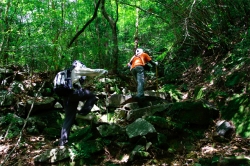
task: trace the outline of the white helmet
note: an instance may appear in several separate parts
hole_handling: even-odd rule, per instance
[[[84,67],[85,68],[86,67],[83,63],[78,60],[75,60],[72,64],[72,66],[77,67]]]
[[[139,48],[137,48],[136,51],[136,55],[143,53],[143,49]]]

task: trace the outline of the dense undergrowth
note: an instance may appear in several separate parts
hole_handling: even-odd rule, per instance
[[[233,51],[223,55],[215,55],[194,57],[188,56],[180,56],[177,62],[174,61],[165,67],[165,76],[162,82],[164,84],[162,89],[168,92],[172,91],[175,100],[185,99],[192,100],[205,100],[211,103],[219,109],[221,114],[221,119],[231,120],[237,125],[237,133],[245,137],[250,137],[249,127],[250,129],[250,122],[248,118],[250,111],[249,113],[250,100],[249,102],[250,89],[249,85],[250,77],[249,73],[250,63],[249,53],[243,54],[237,50],[241,48],[236,48],[237,51]]]

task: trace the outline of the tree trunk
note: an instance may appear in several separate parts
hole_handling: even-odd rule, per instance
[[[4,12],[0,11],[2,20],[4,20],[2,24],[0,29],[3,31],[1,33],[3,34],[2,37],[0,44],[0,52],[2,55],[0,56],[2,60],[1,61],[3,66],[4,64],[4,62],[8,63],[8,53],[4,51],[6,50],[4,45],[6,44],[4,43],[8,43],[8,33],[5,34],[6,31],[7,33],[8,27],[8,13],[10,6],[10,0],[7,3],[7,7],[6,5],[5,10]]]
[[[105,9],[105,0],[102,1],[102,5],[101,7],[103,16],[104,16],[109,23],[110,26],[112,30],[112,39],[113,45],[112,54],[114,58],[114,62],[113,69],[114,73],[117,73],[118,69],[118,47],[117,30],[118,13],[118,7],[117,0],[116,1],[116,19],[114,19],[108,15]]]
[[[88,26],[97,16],[98,9],[102,0],[98,0],[97,5],[96,5],[94,13],[91,19],[85,24],[81,30],[77,32],[77,33],[70,42],[68,46],[69,47],[71,47],[73,43],[78,37],[80,34],[84,32],[84,31]]]
[[[139,37],[138,38],[139,34],[138,36],[139,32],[138,28],[139,26],[139,10],[140,9],[136,8],[136,18],[135,29],[134,42],[135,46],[134,44],[134,49],[133,53],[135,53],[135,52],[138,47]]]

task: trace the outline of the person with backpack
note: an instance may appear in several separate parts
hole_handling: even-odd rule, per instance
[[[63,148],[64,146],[68,141],[68,140],[70,133],[71,128],[75,121],[76,115],[80,116],[84,116],[88,115],[93,107],[97,100],[96,96],[90,91],[81,87],[87,75],[88,76],[97,76],[108,73],[108,71],[103,69],[91,69],[86,67],[83,63],[78,60],[75,60],[72,64],[72,66],[65,72],[59,72],[55,78],[54,81],[54,89],[57,94],[63,99],[63,105],[65,113],[65,118],[62,126],[61,133],[61,137],[59,143],[59,147]],[[79,101],[85,101],[85,103],[81,110],[78,113],[77,109]]]
[[[158,64],[158,62],[153,62],[152,59],[147,53],[143,52],[143,49],[139,48],[137,48],[135,52],[135,54],[131,59],[129,63],[127,64],[130,69],[132,74],[136,80],[137,82],[137,94],[135,97],[136,100],[137,98],[139,105],[141,101],[142,102],[145,97],[144,96],[144,82],[145,68],[147,65],[147,63],[149,63],[153,66],[159,65]]]

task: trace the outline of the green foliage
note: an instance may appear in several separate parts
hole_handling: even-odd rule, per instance
[[[93,154],[102,150],[103,150],[103,147],[111,143],[109,142],[111,141],[99,139],[95,139],[97,140],[81,141],[79,142],[75,145],[76,149],[76,155],[77,157],[75,158],[90,158]]]
[[[70,139],[69,141],[73,143],[74,142],[84,141],[88,140],[93,136],[91,132],[89,131],[91,131],[91,127],[89,126],[88,126],[84,128],[79,130],[80,129],[73,130],[75,131],[71,134]]]
[[[122,92],[118,87],[116,83],[115,87],[115,91],[117,94],[121,94]]]
[[[156,116],[149,116],[145,118],[146,121],[147,119],[147,121],[155,126],[158,126],[162,128],[167,128],[169,127],[171,122],[170,121],[167,117],[167,119],[162,117]]]
[[[181,100],[182,98],[182,94],[180,90],[178,90],[177,86],[176,86],[172,84],[167,84],[163,86],[162,89],[160,89],[161,92],[165,92],[169,93],[169,94],[172,99],[173,100],[177,101],[177,102]]]
[[[95,87],[97,91],[103,91],[104,88],[105,90],[105,83],[100,81],[98,81],[95,83]]]
[[[194,93],[194,97],[192,97],[196,100],[199,100],[203,98],[205,96],[204,92],[205,88],[203,87],[199,87],[199,86],[195,88]]]
[[[8,130],[3,130],[2,129],[1,134],[5,135],[6,138],[10,139],[16,137],[20,132],[21,128],[24,123],[24,120],[23,119],[19,117],[14,114],[10,113],[9,113],[5,116],[1,117],[1,119],[0,126],[4,127],[9,126],[6,129]]]
[[[114,1],[106,1],[106,10],[113,19],[118,13],[117,31],[119,55],[112,55],[113,44],[112,31],[107,21],[99,10],[96,18],[75,41],[71,48],[67,47],[69,42],[92,16],[95,8],[95,1],[52,1],[46,0],[42,1],[36,0],[30,1],[26,0],[0,1],[0,62],[0,66],[15,65],[25,65],[29,72],[50,71],[59,70],[71,64],[72,60],[77,59],[82,60],[88,67],[112,69],[114,58],[118,57],[119,69],[124,67],[134,53],[136,30],[138,31],[138,46],[149,52],[153,59],[160,61],[159,76],[163,77],[164,85],[161,91],[169,93],[173,100],[178,101],[182,100],[182,94],[176,85],[187,84],[189,80],[185,80],[186,73],[201,66],[203,72],[209,75],[205,81],[209,82],[212,90],[208,93],[204,90],[205,86],[196,87],[194,93],[194,99],[198,100],[202,99],[208,94],[213,99],[231,97],[225,88],[229,88],[235,93],[240,93],[247,88],[246,82],[249,82],[249,76],[245,72],[250,64],[249,53],[250,38],[249,19],[250,1],[239,0],[234,2],[228,1],[191,1],[181,0],[177,1],[169,0],[163,2],[143,0],[134,2],[128,0],[118,1],[119,12],[116,13]],[[98,81],[95,90],[102,90],[106,86]],[[116,84],[112,84],[117,93],[121,93]],[[214,86],[220,86],[220,90],[213,90]],[[138,29],[135,25],[138,12]],[[215,59],[206,63],[204,59]],[[224,101],[218,101],[222,105],[227,103]],[[197,80],[204,78],[197,75]]]
[[[224,106],[221,112],[222,114],[222,118],[228,120],[232,120],[234,123],[236,127],[236,132],[240,135],[245,137],[249,137],[250,135],[250,122],[249,118],[250,112],[250,106],[249,95],[245,94],[239,95],[237,94],[232,97],[227,106]]]
[[[226,81],[225,85],[229,87],[232,87],[242,82],[243,81],[246,74],[246,73],[241,72],[243,73],[236,72],[234,73],[233,74],[228,76]]]

